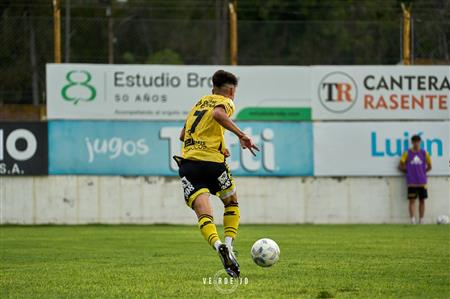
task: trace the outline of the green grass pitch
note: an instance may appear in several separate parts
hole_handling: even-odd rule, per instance
[[[248,279],[248,283],[242,282],[232,295],[224,295],[218,292],[213,285],[204,282],[204,278],[212,277],[222,267],[218,256],[209,248],[195,226],[183,226],[156,225],[145,226],[1,226],[1,257],[0,298],[275,298],[450,298],[450,226],[424,225],[242,225],[235,246],[239,253],[242,275]],[[263,237],[273,238],[279,245],[281,250],[280,262],[271,268],[260,268],[252,262],[249,252],[253,241]]]

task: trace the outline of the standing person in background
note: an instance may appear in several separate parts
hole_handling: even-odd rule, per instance
[[[411,224],[416,224],[416,215],[415,201],[418,196],[419,199],[419,223],[423,225],[425,209],[425,201],[428,197],[427,186],[427,172],[431,170],[432,166],[430,156],[425,150],[421,148],[421,138],[418,134],[411,137],[412,146],[409,150],[404,152],[400,160],[399,169],[406,173],[407,189],[409,204],[409,213],[411,220]]]

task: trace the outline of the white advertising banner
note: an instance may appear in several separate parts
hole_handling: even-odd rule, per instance
[[[387,120],[414,120],[418,119],[427,120],[450,120],[449,108],[450,96],[450,67],[446,66],[344,66],[340,67],[332,66],[316,66],[311,68],[312,72],[311,83],[311,96],[313,111],[313,120],[376,120],[380,119]]]
[[[402,175],[397,168],[402,153],[410,147],[410,140],[413,135],[417,134],[421,136],[423,148],[430,154],[432,162],[432,169],[429,175],[450,175],[449,161],[450,157],[449,141],[450,137],[450,121],[437,121],[433,122],[327,122],[315,123],[313,127],[314,143],[314,167],[315,175],[322,176],[371,176]]]
[[[239,82],[235,102],[237,110],[235,116],[239,120],[311,120],[310,95],[310,67],[270,66],[189,66],[159,65],[111,65],[89,64],[47,64],[47,115],[49,119],[135,119],[158,120],[183,120],[188,112],[200,97],[211,93],[212,85],[211,77],[216,70],[223,69],[233,72],[238,76]]]

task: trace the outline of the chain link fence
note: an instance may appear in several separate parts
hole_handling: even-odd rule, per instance
[[[413,18],[413,23],[412,34],[413,38],[412,42],[413,44],[412,49],[413,63],[420,64],[450,64],[450,21],[446,20],[439,21],[439,22],[427,20],[423,20],[419,18]]]
[[[69,20],[63,17],[61,21],[62,29],[62,61],[76,63],[107,63],[111,51],[114,63],[127,64],[229,64],[228,22],[215,20],[147,19],[128,17],[112,18],[112,32],[108,30],[108,17],[73,17]],[[401,22],[400,18],[390,21],[334,21],[330,20],[316,21],[239,21],[238,27],[239,43],[238,63],[244,65],[306,65],[329,64],[337,65],[348,64],[398,64],[401,60]],[[43,103],[45,99],[45,64],[53,61],[53,19],[49,17],[40,17],[20,16],[10,17],[3,15],[0,20],[0,81],[0,103]],[[450,21],[432,22],[422,19],[414,19],[414,57],[432,63],[449,61]],[[112,36],[112,48],[109,41]]]

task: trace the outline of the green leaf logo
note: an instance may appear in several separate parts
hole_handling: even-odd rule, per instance
[[[92,80],[92,75],[88,71],[82,70],[73,70],[68,72],[66,76],[67,84],[62,88],[61,93],[62,97],[67,101],[72,101],[76,105],[81,101],[88,102],[94,100],[96,96],[96,88],[88,83]],[[77,95],[73,96],[69,96],[68,93],[69,89],[76,86],[86,88],[89,92],[87,97],[81,97]],[[76,74],[81,74],[81,78],[74,78]]]

